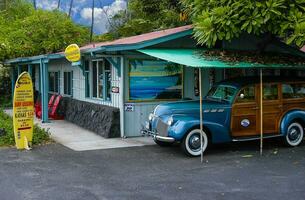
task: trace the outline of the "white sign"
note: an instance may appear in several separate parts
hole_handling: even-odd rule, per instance
[[[130,103],[125,103],[125,107],[124,105],[125,109],[125,111],[128,112],[134,112],[134,104]]]

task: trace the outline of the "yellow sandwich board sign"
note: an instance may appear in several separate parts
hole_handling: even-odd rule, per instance
[[[15,141],[17,149],[29,149],[31,145],[33,135],[34,113],[34,101],[33,86],[31,77],[28,72],[23,72],[18,78],[15,85],[13,105],[13,117],[14,131]]]
[[[68,61],[72,62],[76,62],[80,61],[81,57],[80,49],[77,44],[72,44],[68,46],[65,50],[65,56]]]

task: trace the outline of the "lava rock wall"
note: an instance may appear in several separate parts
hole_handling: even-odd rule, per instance
[[[108,138],[120,137],[120,112],[118,108],[111,107],[103,105],[86,102],[66,97],[64,97],[60,103],[59,108],[59,113],[63,113],[65,120],[69,121],[79,126],[92,131],[103,137]]]

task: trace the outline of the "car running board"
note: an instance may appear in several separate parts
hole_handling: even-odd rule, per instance
[[[233,138],[232,141],[235,142],[246,141],[259,140],[260,138],[260,136],[257,136],[253,137],[249,137],[237,138]],[[263,139],[271,138],[280,137],[283,135],[267,135],[269,136],[264,136]]]

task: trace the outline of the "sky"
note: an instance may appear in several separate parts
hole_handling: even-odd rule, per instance
[[[94,21],[95,19],[94,28],[94,32],[97,34],[101,34],[106,32],[109,25],[108,21],[109,17],[114,15],[121,10],[125,10],[127,6],[126,0],[95,0],[95,6],[94,10],[95,14]],[[77,23],[84,25],[90,26],[92,18],[92,4],[93,0],[73,0],[72,13],[72,19]],[[48,10],[56,9],[58,5],[58,0],[36,0],[37,7]],[[70,5],[70,0],[60,0],[60,10],[64,12],[68,13]]]

